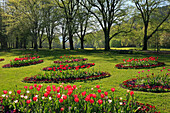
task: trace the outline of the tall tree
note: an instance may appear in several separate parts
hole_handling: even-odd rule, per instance
[[[68,37],[70,45],[70,50],[73,50],[74,49],[73,42],[73,36],[75,33],[76,29],[76,25],[75,23],[78,10],[79,5],[78,4],[77,0],[55,0],[57,4],[60,8],[64,10],[64,15],[66,19],[66,23],[68,32],[68,36],[70,37]]]
[[[161,3],[166,3],[166,0],[133,0],[133,2],[134,2],[137,9],[141,15],[143,22],[144,29],[143,44],[143,50],[147,50],[148,46],[147,45],[148,40],[156,33],[157,30],[158,32],[159,27],[166,21],[170,14],[170,8],[167,9],[167,13],[166,15],[162,15],[162,17],[159,17],[163,19],[158,23],[154,23],[157,25],[151,33],[148,33],[149,29],[149,27],[151,20],[152,16],[156,16],[155,17],[157,16],[155,12],[158,7],[161,7],[159,6],[163,4]],[[167,2],[169,2],[168,0]]]
[[[110,50],[110,45],[109,43],[112,38],[120,33],[125,32],[121,30],[120,31],[116,33],[111,36],[110,35],[110,30],[113,25],[118,23],[122,21],[126,13],[125,12],[125,8],[123,8],[123,0],[87,0],[88,4],[92,5],[90,6],[92,7],[86,6],[86,5],[84,0],[81,0],[85,3],[81,4],[90,12],[96,17],[104,33],[105,37],[105,49],[106,51]],[[88,10],[91,8],[93,10]]]

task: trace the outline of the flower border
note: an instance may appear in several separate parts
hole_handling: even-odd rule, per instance
[[[76,62],[89,60],[86,58],[82,58],[84,59],[73,59],[68,61],[68,60],[64,61],[60,61],[58,60],[59,61],[54,61],[54,63],[69,63]]]
[[[67,82],[71,82],[75,81],[73,82],[80,81],[84,81],[88,80],[99,79],[109,77],[111,76],[110,73],[106,72],[102,72],[102,74],[98,75],[87,76],[85,77],[73,78],[75,77],[69,78],[62,78],[54,79],[50,80],[52,79],[48,80],[47,79],[41,80],[33,80],[35,79],[37,75],[36,75],[33,77],[25,77],[23,81],[23,82],[30,83],[37,83],[35,82],[42,83],[52,83]]]
[[[166,64],[163,62],[157,62],[159,63],[155,64],[144,66],[146,65],[140,66],[124,66],[122,65],[126,63],[120,63],[115,65],[115,67],[117,67],[119,69],[135,69],[133,68],[137,69],[150,68],[159,67],[160,66],[164,66]]]
[[[4,61],[6,59],[0,59],[0,61]]]
[[[16,65],[15,63],[15,65],[7,64],[1,67],[5,68],[18,67],[26,66],[38,64],[43,62],[43,60],[38,60],[40,61],[37,61],[29,63],[20,64]]]
[[[158,93],[165,92],[170,92],[170,87],[162,86],[152,86],[141,84],[143,85],[133,85],[127,82],[134,82],[132,83],[136,82],[137,78],[131,78],[133,79],[129,79],[122,82],[124,83],[120,84],[121,87],[127,89],[137,91],[152,92]],[[141,77],[144,78],[146,77]]]
[[[89,63],[85,64],[81,66],[77,66],[67,67],[68,68],[64,67],[62,68],[58,67],[59,68],[61,69],[57,69],[57,67],[54,67],[56,68],[52,67],[46,67],[41,70],[46,71],[50,71],[54,70],[52,71],[65,70],[76,69],[87,68],[91,67],[95,65],[95,63]]]

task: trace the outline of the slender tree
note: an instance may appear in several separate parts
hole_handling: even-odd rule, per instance
[[[156,33],[161,25],[166,21],[170,14],[170,8],[168,8],[167,13],[166,15],[162,15],[162,20],[158,23],[154,23],[157,25],[151,33],[148,33],[149,29],[149,27],[151,20],[152,16],[155,16],[156,18],[156,13],[154,13],[159,6],[166,2],[166,0],[133,0],[133,2],[134,2],[137,9],[141,15],[143,22],[144,29],[143,44],[143,50],[147,50],[148,46],[147,48],[147,43],[150,38]]]

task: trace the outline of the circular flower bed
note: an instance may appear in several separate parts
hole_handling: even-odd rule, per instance
[[[43,68],[43,71],[50,71],[54,70],[52,71],[65,70],[76,69],[77,70],[83,68],[87,68],[91,67],[95,65],[95,63],[80,63],[76,64],[68,64],[70,65],[66,64],[60,65],[62,64],[55,65],[51,65],[53,66]]]
[[[160,62],[157,61],[158,57],[157,58],[155,57],[150,57],[148,58],[149,57],[141,59],[137,59],[131,58],[133,59],[128,58],[130,59],[128,60],[123,59],[124,63],[120,63],[114,66],[117,67],[119,69],[134,69],[132,68],[138,69],[147,68],[151,68],[155,67],[164,66],[165,64],[166,63]]]
[[[42,83],[45,82],[49,83],[52,82],[56,83],[63,82],[68,82],[83,81],[90,80],[101,79],[107,77],[111,76],[110,75],[108,72],[92,71],[88,72],[90,71],[77,71],[75,70],[73,71],[62,72],[58,71],[56,72],[54,71],[49,74],[49,73],[35,75],[34,77],[25,77],[23,81],[24,82],[38,82]]]
[[[114,98],[115,88],[111,88],[111,91],[107,92],[108,91],[103,91],[101,90],[99,85],[96,86],[96,88],[91,88],[91,90],[86,90],[86,91],[81,88],[81,86],[77,87],[76,85],[71,86],[71,85],[64,86],[64,84],[61,85],[57,87],[54,85],[45,87],[41,85],[34,84],[34,86],[24,86],[25,89],[21,90],[13,91],[15,92],[4,90],[3,93],[1,100],[2,111],[5,112],[34,112],[32,113],[39,112],[64,112],[69,113],[76,112],[81,112],[90,113],[94,112],[99,113],[105,113],[103,112],[112,113],[124,112],[128,113],[139,112],[143,113],[146,112],[159,113],[156,110],[155,106],[154,106],[147,104],[138,103],[134,98],[134,92],[132,91],[127,91],[126,98],[126,100],[122,99],[122,97],[118,98]]]
[[[60,59],[58,61],[54,61],[54,63],[68,63],[77,62],[89,60],[86,58],[74,56],[72,55],[73,56],[69,56],[63,55],[65,56],[60,56]]]
[[[0,59],[0,61],[4,61],[6,59]]]
[[[135,78],[124,81],[121,85],[124,89],[125,88],[132,90],[146,91],[153,92],[169,92],[170,90],[170,73],[166,73],[162,71],[164,70],[161,70],[161,73],[155,74],[154,73],[150,74],[149,74],[145,77],[139,77],[141,76],[137,75],[138,78]],[[137,72],[140,74],[143,72]],[[170,69],[167,70],[170,71]],[[149,69],[148,71],[150,71]]]

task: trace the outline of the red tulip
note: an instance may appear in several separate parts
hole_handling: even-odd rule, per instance
[[[29,89],[33,89],[33,86],[30,86]]]
[[[111,91],[114,92],[115,90],[115,88],[111,88]]]
[[[99,90],[100,86],[101,85],[96,85],[96,89],[97,87]]]
[[[65,96],[64,94],[63,99],[66,100],[67,98],[66,94]]]
[[[31,101],[32,100],[30,100],[25,101],[27,102],[28,105]]]
[[[131,97],[134,93],[132,90],[130,93]]]
[[[33,101],[36,101],[37,99],[37,97],[33,97]]]
[[[25,89],[29,88],[27,87],[29,86],[24,86]]]
[[[60,98],[62,96],[59,94],[58,93],[57,98]]]
[[[79,98],[75,98],[74,100],[75,102],[79,102]]]
[[[104,92],[105,96],[109,95],[108,94],[108,92]]]
[[[35,89],[37,86],[37,84],[34,84]]]
[[[86,91],[84,91],[83,93],[82,91],[82,96],[85,96],[86,95]]]
[[[102,104],[103,102],[100,98],[98,101],[99,104]]]
[[[40,89],[41,88],[37,87],[37,91],[40,91]]]
[[[98,93],[101,93],[101,89],[98,89]]]
[[[59,110],[64,111],[64,108],[63,107]]]
[[[48,97],[48,93],[44,93],[44,96],[47,97]]]
[[[21,92],[21,90],[17,90],[17,93],[20,94]]]
[[[62,103],[63,101],[63,99],[59,99],[59,102]]]
[[[7,91],[5,90],[2,92],[5,94],[7,94]]]
[[[75,90],[77,86],[75,85],[73,85],[73,87]]]
[[[95,102],[94,101],[93,99],[90,99],[90,102],[91,104]]]
[[[93,94],[93,98],[96,98],[96,94]]]
[[[101,98],[104,98],[104,94],[101,94]]]

